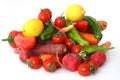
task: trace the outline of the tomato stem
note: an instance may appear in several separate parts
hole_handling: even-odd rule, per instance
[[[27,61],[26,60],[26,65],[27,63],[28,67],[32,68],[33,64],[31,62]]]
[[[4,41],[8,41],[9,43],[13,43],[14,42],[14,38],[12,36],[8,36],[8,38],[4,39],[1,40]]]

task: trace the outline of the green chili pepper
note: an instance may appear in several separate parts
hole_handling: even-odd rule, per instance
[[[97,51],[101,51],[105,53],[109,50],[112,49],[113,49],[113,47],[109,48],[107,48],[103,46],[91,46],[93,47],[86,48],[85,51],[87,54],[90,54]]]
[[[47,40],[51,38],[54,34],[56,31],[56,30],[51,21],[49,21],[47,25],[47,27],[44,31],[40,36],[40,39],[43,40]]]
[[[81,37],[79,33],[75,27],[73,27],[68,33],[67,31],[67,35],[71,38],[75,40],[79,45],[84,46],[88,46],[89,44],[89,42],[85,40]],[[72,25],[69,20],[66,20],[66,26]]]
[[[84,50],[79,53],[79,55],[83,58],[81,59],[86,59],[87,55],[89,55],[97,51],[100,51],[105,53],[109,50],[113,49],[115,47],[107,48],[104,46],[92,46],[90,47],[84,49]]]

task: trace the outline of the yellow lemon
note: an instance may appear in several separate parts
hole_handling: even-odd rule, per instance
[[[85,12],[85,11],[82,6],[77,4],[73,4],[73,5],[68,6],[65,13],[68,20],[72,21],[73,22],[81,20],[84,16]]]
[[[23,31],[24,36],[29,37],[36,37],[40,35],[43,31],[44,30],[44,26],[41,20],[37,19],[31,19],[29,20],[23,24],[22,29],[22,33]]]

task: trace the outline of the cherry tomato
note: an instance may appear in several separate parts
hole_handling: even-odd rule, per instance
[[[57,67],[54,60],[51,58],[48,59],[43,62],[43,68],[48,72],[54,72],[55,71]]]
[[[61,44],[65,41],[64,40],[61,34],[56,34],[54,35],[53,35],[52,39],[52,43],[57,44]]]
[[[59,56],[54,55],[52,58],[55,62],[56,68],[60,68],[62,63],[62,58]]]
[[[71,49],[71,52],[74,53],[80,53],[82,49],[82,46],[78,45],[74,45]]]
[[[90,74],[90,65],[87,63],[83,63],[79,65],[77,70],[80,75],[85,76],[89,76]]]
[[[77,22],[76,21],[75,26],[79,31],[83,32],[87,32],[88,28],[88,22],[84,20],[81,20]]]
[[[95,67],[95,71],[96,70],[99,68],[99,64],[95,61],[94,60],[90,60],[88,63],[94,67]]]
[[[69,37],[65,34],[61,34],[62,38],[63,36],[64,42],[64,44],[67,39]]]
[[[49,18],[50,20],[52,16],[52,13],[50,9],[46,8],[43,10],[43,11],[48,14]]]
[[[71,49],[76,43],[73,39],[69,38],[67,38],[65,42],[66,47],[69,49]]]
[[[39,19],[44,23],[48,22],[51,18],[52,17],[52,13],[50,9],[46,8],[40,11],[42,12],[39,12],[38,17],[38,19]]]
[[[39,57],[35,56],[31,56],[31,57],[27,59],[27,63],[29,67],[33,69],[37,69],[41,67],[42,65],[42,61]]]
[[[2,39],[2,41],[8,41],[9,45],[13,48],[17,48],[17,46],[14,40],[15,37],[19,32],[15,30],[11,31],[6,39]]]
[[[47,13],[43,11],[39,13],[38,18],[39,19],[44,23],[46,23],[49,19],[49,17]]]
[[[66,23],[66,22],[64,17],[57,17],[54,22],[55,26],[56,26],[60,28],[61,28],[65,27]]]

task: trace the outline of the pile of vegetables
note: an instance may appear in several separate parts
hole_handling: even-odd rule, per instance
[[[8,38],[4,39],[1,40],[3,41],[7,41],[14,50],[14,52],[18,54],[21,62],[22,62],[27,65],[32,69],[38,69],[42,67],[48,72],[53,72],[60,68],[65,68],[70,71],[74,72],[77,71],[80,75],[85,76],[87,76],[94,73],[103,65],[107,58],[105,53],[109,50],[113,48],[110,41],[107,41],[101,45],[99,43],[102,39],[103,36],[102,31],[106,29],[107,25],[107,22],[103,20],[96,20],[94,17],[86,15],[84,10],[81,5],[76,4],[72,5],[71,5],[66,9],[66,13],[56,17],[54,21],[52,19],[52,11],[48,8],[41,9],[41,10],[38,15],[38,18],[28,20],[22,27],[22,31],[20,31],[14,30],[9,32]],[[74,9],[74,14],[73,12]]]

